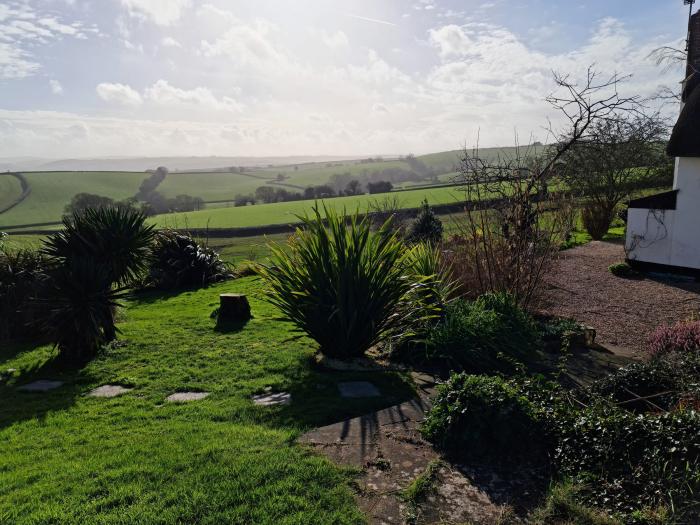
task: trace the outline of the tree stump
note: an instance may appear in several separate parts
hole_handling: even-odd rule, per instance
[[[225,294],[220,294],[220,306],[217,320],[218,324],[227,323],[235,323],[247,321],[251,318],[251,310],[246,295],[240,294],[227,293]]]

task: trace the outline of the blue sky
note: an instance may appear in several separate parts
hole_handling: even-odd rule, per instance
[[[658,45],[679,45],[685,34],[688,13],[681,0],[459,0],[295,0],[2,0],[0,7],[0,156],[76,157],[158,155],[247,155],[421,153],[473,145],[478,134],[482,146],[512,144],[514,140],[546,139],[542,128],[553,115],[542,99],[552,91],[551,70],[581,75],[593,62],[601,73],[633,74],[624,90],[643,96],[651,95],[662,85],[675,86],[682,71],[659,69],[647,55]]]

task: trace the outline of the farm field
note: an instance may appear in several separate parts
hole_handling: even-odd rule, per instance
[[[132,301],[122,315],[120,344],[105,352],[81,371],[58,369],[50,362],[55,353],[50,345],[1,345],[0,369],[15,369],[11,377],[0,385],[3,402],[0,412],[0,523],[14,524],[201,523],[357,524],[364,521],[352,498],[352,474],[295,442],[295,437],[314,427],[364,414],[402,401],[415,395],[406,377],[396,372],[323,372],[310,363],[316,347],[307,337],[300,337],[291,323],[279,321],[280,312],[258,298],[260,283],[254,278],[246,278],[187,293],[144,295]],[[254,318],[238,331],[217,331],[209,314],[218,303],[218,294],[226,292],[246,293],[250,299]],[[379,398],[341,399],[337,383],[370,379],[384,394]],[[273,407],[256,407],[250,398],[267,387],[292,393],[292,404]],[[21,392],[14,387],[47,375],[66,382],[60,389],[44,394]],[[86,397],[87,392],[108,382],[128,386],[134,390],[113,399]],[[180,390],[209,391],[207,399],[187,404],[165,402],[166,396]]]
[[[156,189],[166,197],[173,197],[183,194],[201,198],[205,201],[232,201],[236,195],[254,193],[255,189],[272,181],[281,173],[285,178],[281,187],[294,191],[299,191],[307,186],[326,184],[333,175],[348,173],[359,178],[390,168],[411,169],[406,160],[384,160],[369,162],[350,160],[341,162],[321,162],[250,169],[243,174],[223,171],[189,172],[171,172]],[[108,171],[56,172],[25,172],[31,191],[27,198],[16,207],[0,215],[0,228],[60,221],[65,207],[74,195],[81,192],[97,194],[119,200],[134,196],[141,182],[148,176],[145,172]],[[455,175],[454,167],[458,164],[460,151],[455,150],[417,157],[428,167],[437,171],[440,184],[450,182]],[[0,208],[4,202],[12,202],[20,193],[19,183],[12,177],[0,177]],[[512,155],[514,148],[493,148],[480,151],[482,158],[492,158],[499,154]],[[396,189],[427,184],[428,180],[396,183]]]
[[[16,177],[4,175],[0,174],[0,209],[3,209],[15,201],[22,193],[20,182]]]
[[[26,172],[25,176],[29,182],[31,190],[30,195],[21,203],[7,212],[0,214],[0,227],[7,226],[60,221],[65,207],[75,194],[83,192],[93,193],[117,199],[123,199],[134,196],[146,174],[135,172]]]
[[[309,212],[316,201],[307,200],[239,207],[216,208],[193,212],[177,213],[157,216],[152,219],[158,227],[179,228],[228,228],[261,226],[275,224],[286,224],[298,222],[297,216]],[[317,201],[337,210],[351,212],[357,211],[366,212],[374,204],[380,204],[388,198],[397,198],[402,208],[418,207],[425,198],[431,205],[457,203],[464,197],[457,187],[444,187],[382,194],[342,197]]]

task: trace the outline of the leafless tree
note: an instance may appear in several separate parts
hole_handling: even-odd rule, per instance
[[[521,305],[527,306],[537,297],[544,274],[562,243],[567,240],[574,226],[574,209],[572,201],[557,185],[555,178],[565,166],[564,161],[571,150],[579,144],[593,140],[595,127],[618,119],[620,114],[634,114],[639,112],[641,103],[637,96],[622,96],[617,88],[627,78],[616,75],[601,78],[591,66],[580,84],[569,77],[554,72],[555,91],[545,99],[562,117],[564,124],[557,129],[550,121],[547,131],[554,143],[538,155],[535,147],[517,147],[514,154],[487,161],[480,157],[478,149],[472,152],[464,150],[461,160],[459,180],[465,185],[466,203],[464,219],[457,221],[458,234],[453,238],[448,250],[456,278],[461,281],[462,289],[476,295],[489,291],[505,291],[511,293]]]
[[[561,177],[572,191],[587,202],[583,213],[584,225],[594,239],[599,240],[607,233],[619,204],[630,197],[632,193],[642,188],[666,184],[673,168],[662,147],[668,136],[669,124],[657,114],[650,116],[622,113],[615,118],[595,122],[589,129],[586,139],[575,144],[564,156],[566,169],[561,170]]]

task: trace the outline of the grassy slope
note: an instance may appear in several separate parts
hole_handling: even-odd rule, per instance
[[[174,197],[183,194],[200,197],[206,201],[232,199],[238,194],[254,194],[255,189],[265,184],[266,181],[235,173],[213,173],[170,173],[158,187],[158,191],[167,197]]]
[[[161,227],[226,228],[256,226],[297,222],[296,216],[310,210],[315,201],[297,201],[241,207],[213,208],[195,212],[162,215],[155,218],[155,222]],[[440,188],[406,191],[398,193],[344,197],[325,200],[326,205],[350,212],[357,210],[366,211],[371,203],[380,203],[388,197],[392,198],[396,197],[402,207],[418,207],[425,197],[431,205],[457,202],[464,197],[455,187]]]
[[[2,209],[6,206],[14,202],[21,194],[21,186],[19,180],[13,176],[0,175],[0,209]]]
[[[30,183],[31,193],[21,204],[5,213],[0,214],[0,226],[7,226],[25,224],[57,221],[61,218],[64,208],[75,194],[82,192],[94,193],[118,199],[123,199],[134,195],[146,175],[142,173],[130,172],[28,172],[24,174]]]
[[[26,172],[32,191],[25,201],[9,212],[0,214],[0,227],[59,221],[64,208],[76,193],[83,192],[93,193],[117,199],[123,199],[134,195],[146,174],[139,172]],[[157,189],[168,197],[184,194],[201,197],[206,201],[233,199],[235,195],[253,193],[257,187],[265,184],[265,180],[238,174],[209,172],[205,173],[171,173]],[[289,177],[284,183],[302,187],[327,183],[332,174],[347,173],[360,176],[393,167],[410,168],[406,161],[388,160],[379,162],[367,163],[352,161],[329,163],[311,163],[294,166],[278,166],[250,172],[261,177],[273,178],[280,172]],[[455,175],[453,169],[458,163],[460,151],[456,150],[418,157],[428,166],[444,172],[439,178],[443,182],[448,182]],[[483,158],[493,158],[497,153],[513,154],[514,148],[483,149],[480,153]],[[0,203],[8,198],[0,176]],[[414,183],[407,182],[396,186],[407,187]]]
[[[251,303],[255,318],[238,332],[220,333],[209,316],[221,292],[236,291],[254,295],[260,284],[249,278],[203,290],[169,297],[147,296],[132,304],[120,325],[122,343],[78,373],[54,371],[49,361],[53,351],[48,347],[3,347],[0,351],[0,369],[17,368],[8,385],[0,384],[0,523],[116,524],[120,523],[353,524],[362,522],[347,484],[349,477],[328,462],[294,443],[294,438],[307,429],[402,401],[412,394],[403,377],[392,373],[322,373],[308,363],[315,347],[306,339],[296,337],[290,324],[279,321],[277,310],[253,297]],[[386,396],[381,399],[341,400],[336,390],[339,380],[372,380]],[[248,398],[268,386],[292,392],[293,404],[280,407],[255,407]],[[62,378],[66,386],[46,394],[19,393],[14,387],[35,378]],[[89,390],[106,382],[133,385],[134,391],[114,399],[84,397]],[[165,396],[182,389],[209,391],[211,397],[195,403],[179,405],[164,403]]]

